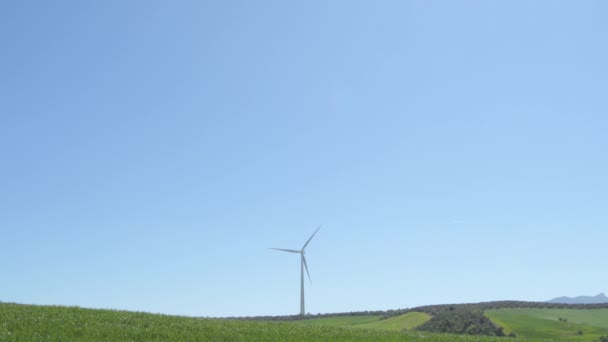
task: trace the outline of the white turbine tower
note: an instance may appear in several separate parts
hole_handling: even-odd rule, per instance
[[[317,232],[318,232],[322,225],[320,225],[306,242],[301,250],[284,249],[276,248],[270,248],[270,249],[282,251],[290,253],[295,253],[300,254],[301,258],[301,285],[300,308],[300,315],[304,316],[305,314],[304,286],[304,270],[305,268],[310,282],[311,280],[305,257],[305,249]]]

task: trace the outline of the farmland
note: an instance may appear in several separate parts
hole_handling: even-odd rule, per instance
[[[377,315],[349,316],[341,316],[324,318],[310,319],[295,321],[294,324],[313,326],[324,326],[347,327],[366,329],[372,329],[393,331],[412,330],[429,320],[431,318],[428,314],[417,312],[410,312],[399,316],[383,319],[380,318],[383,316]]]
[[[548,339],[552,339],[558,341],[598,341],[600,337],[608,335],[608,309],[596,309],[592,310],[578,309],[523,309],[505,309],[489,310],[485,313],[491,320],[505,329],[505,334],[514,333],[518,336],[529,338]]]
[[[298,324],[340,326],[345,327],[390,330],[406,330],[428,333],[451,333],[463,336],[472,335],[511,335],[530,341],[540,340],[545,341],[598,341],[603,337],[608,339],[608,308],[605,304],[593,305],[570,305],[529,302],[503,301],[472,304],[437,305],[394,311],[395,315],[387,319],[380,320],[381,314],[355,316],[347,315],[308,319],[294,322]],[[412,321],[418,316],[418,321],[406,326],[399,322]]]
[[[97,310],[67,307],[35,306],[1,303],[0,308],[0,341],[7,341],[324,341],[420,341],[437,342],[458,340],[464,342],[470,341],[487,342],[504,340],[496,337],[461,336],[415,332],[407,333],[369,329],[357,329],[326,326],[304,325],[285,322],[273,322],[245,321],[221,319],[204,319],[110,310]]]
[[[608,308],[585,309],[567,308],[512,308],[513,303],[493,303],[424,307],[391,316],[375,314],[334,315],[327,317],[270,321],[251,319],[216,319],[185,317],[111,310],[86,309],[74,307],[41,306],[0,303],[0,341],[225,341],[319,341],[323,340],[338,341],[475,341],[479,342],[500,341],[508,342],[521,341],[599,341],[601,337],[608,335]],[[455,331],[453,327],[462,326],[471,331],[467,323],[472,316],[467,313],[479,311],[507,334],[514,333],[517,337],[484,336],[467,334],[446,334],[422,330],[449,324],[449,331]],[[486,308],[498,305],[504,306],[496,309]]]
[[[381,315],[362,315],[358,316],[341,316],[318,318],[305,319],[301,320],[296,320],[292,322],[295,324],[309,326],[323,326],[346,327],[352,327],[370,323],[376,322],[380,320]]]
[[[412,330],[425,323],[432,318],[431,316],[425,313],[417,312],[409,312],[409,313],[386,319],[359,325],[355,326],[355,327],[367,329],[397,330]]]

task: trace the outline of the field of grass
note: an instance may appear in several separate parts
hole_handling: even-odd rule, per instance
[[[431,316],[427,314],[418,312],[411,312],[402,315],[381,320],[381,315],[343,316],[320,318],[307,319],[294,321],[291,323],[300,325],[317,326],[350,327],[356,328],[371,329],[394,331],[411,330],[429,320]]]
[[[356,316],[338,316],[332,317],[314,318],[292,321],[292,323],[301,325],[316,326],[322,326],[345,327],[354,326],[369,323],[380,321],[381,315],[360,315]]]
[[[410,312],[405,314],[390,318],[373,322],[357,325],[354,327],[361,328],[370,329],[393,330],[399,331],[404,330],[412,330],[426,322],[431,319],[431,316],[425,313],[417,312]]]
[[[499,309],[486,311],[486,316],[496,323],[504,328],[507,334],[514,332],[520,337],[560,341],[597,341],[599,337],[608,335],[608,309],[596,309],[592,310],[572,309]],[[567,318],[567,322],[558,320],[560,317]],[[577,334],[580,331],[582,335]]]
[[[300,325],[288,322],[267,322],[193,318],[108,310],[98,310],[69,307],[36,306],[0,303],[0,341],[380,341],[415,341],[438,342],[450,341],[473,342],[511,342],[516,340],[486,337],[447,335],[414,332],[408,333],[368,329],[355,329],[326,326]]]

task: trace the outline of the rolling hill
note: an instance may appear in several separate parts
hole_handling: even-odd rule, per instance
[[[76,307],[41,306],[0,303],[0,341],[237,341],[450,341],[517,341],[521,338],[526,341],[600,341],[602,337],[608,340],[608,305],[571,305],[506,301],[485,303],[425,306],[412,309],[367,313],[327,314],[323,317],[309,316],[303,317],[289,316],[275,317],[275,321],[258,318],[236,319],[209,319],[109,310],[84,309]],[[517,338],[497,337],[510,334]]]
[[[111,341],[115,342],[126,341],[205,341],[226,342],[239,341],[243,342],[254,341],[374,341],[382,342],[408,341],[443,342],[458,340],[462,342],[496,342],[501,340],[497,338],[476,336],[472,337],[449,335],[369,329],[344,328],[332,326],[297,324],[285,322],[249,321],[230,319],[205,319],[122,311],[85,309],[73,307],[40,306],[0,303],[0,341]]]
[[[329,326],[348,327],[364,329],[369,329],[395,331],[412,330],[425,323],[432,318],[427,313],[415,312],[409,312],[401,315],[388,318],[385,316],[376,315],[354,316],[342,316],[322,318],[314,318],[294,321],[295,324],[314,326]]]
[[[506,334],[515,333],[513,334],[530,339],[540,339],[560,341],[598,341],[600,337],[608,335],[608,309],[537,309],[523,308],[521,309],[504,309],[488,310],[485,314],[494,322],[504,328]]]

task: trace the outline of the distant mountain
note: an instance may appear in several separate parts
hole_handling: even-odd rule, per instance
[[[552,299],[548,301],[549,303],[572,304],[597,304],[608,303],[608,298],[603,292],[595,296],[589,296],[567,297],[560,297]]]

